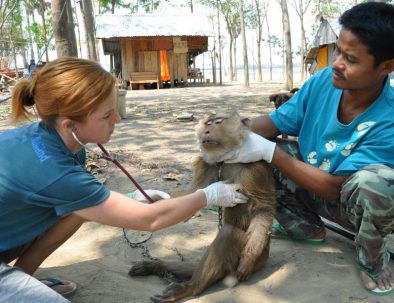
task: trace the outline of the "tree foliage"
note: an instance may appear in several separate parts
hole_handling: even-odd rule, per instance
[[[354,1],[348,1],[350,0],[345,1],[341,0],[313,0],[314,5],[314,9],[312,11],[313,14],[333,17],[337,17],[343,12],[348,9],[353,5],[354,5]]]
[[[27,42],[23,35],[23,29],[21,26],[22,21],[22,17],[20,8],[19,1],[0,1],[1,6],[0,11],[0,57],[14,57],[14,61],[17,54],[24,52]]]
[[[46,8],[45,11],[45,15],[44,17],[46,26],[44,30],[44,24],[33,21],[30,25],[25,27],[25,28],[30,35],[33,41],[36,45],[39,52],[37,55],[39,60],[41,60],[42,56],[45,51],[45,45],[50,50],[54,50],[55,46],[53,42],[47,40],[53,36],[53,26],[47,26],[51,24],[52,16],[52,12],[50,8]]]
[[[137,0],[133,1],[111,0],[99,0],[99,14],[108,13],[114,14],[116,9],[118,9],[131,14],[139,12],[141,8],[146,13],[150,12],[154,12],[163,2],[169,2],[169,0]]]

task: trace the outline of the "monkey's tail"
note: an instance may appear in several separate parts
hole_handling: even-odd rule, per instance
[[[237,285],[239,281],[235,276],[230,274],[231,275],[227,275],[222,281],[225,286],[229,288],[231,288]]]

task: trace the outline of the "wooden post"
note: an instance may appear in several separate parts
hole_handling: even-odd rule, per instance
[[[162,81],[161,80],[161,64],[160,55],[160,51],[157,51],[157,70],[158,76],[157,89],[159,89],[161,85]]]

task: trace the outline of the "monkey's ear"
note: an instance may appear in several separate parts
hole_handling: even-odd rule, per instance
[[[248,128],[249,130],[251,126],[251,119],[249,118],[242,118],[241,120],[242,124]]]
[[[234,110],[230,112],[227,116],[228,116],[227,119],[232,121],[233,122],[229,122],[233,125],[239,125],[239,121],[243,120],[242,119],[238,111],[236,110]]]
[[[203,120],[205,124],[207,121],[214,119],[212,118],[215,118],[216,114],[217,113],[211,113],[213,112],[205,114]]]

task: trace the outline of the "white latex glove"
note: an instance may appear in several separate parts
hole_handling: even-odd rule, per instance
[[[276,144],[255,133],[250,131],[244,143],[236,150],[232,154],[228,159],[224,159],[224,163],[247,163],[259,161],[264,160],[269,163],[271,163],[273,156]]]
[[[159,190],[147,189],[149,190],[144,190],[147,195],[154,201],[156,201],[164,199],[169,199],[170,197],[171,196],[167,193]],[[145,196],[139,191],[141,190],[137,190],[132,193],[130,193],[129,192],[128,197],[145,203],[149,202]]]
[[[237,190],[237,186],[234,184],[228,184],[221,182],[216,182],[202,189],[198,189],[198,191],[202,191],[205,193],[207,201],[207,207],[213,206],[232,207],[240,203],[244,203],[248,202],[248,198],[239,192]]]

